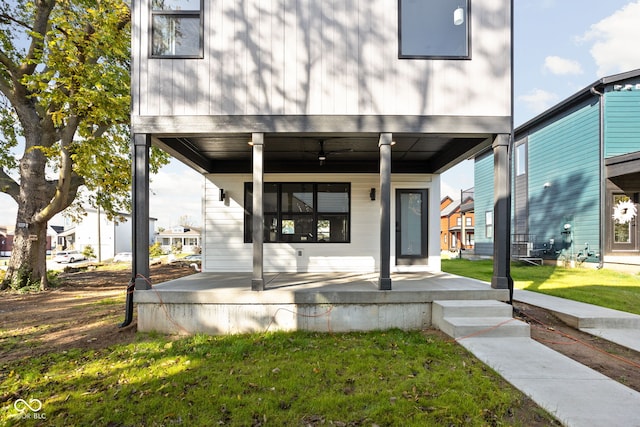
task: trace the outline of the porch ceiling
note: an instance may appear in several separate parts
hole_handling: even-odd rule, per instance
[[[336,172],[379,173],[379,137],[378,133],[364,134],[322,134],[264,133],[264,150],[265,172],[304,172],[323,173]],[[494,135],[486,134],[463,135],[457,134],[445,134],[393,133],[394,144],[392,148],[392,171],[396,173],[439,173],[490,146]],[[229,134],[172,136],[154,136],[153,143],[201,173],[250,173],[252,169],[252,148],[249,144],[252,135],[248,133]],[[326,158],[322,165],[318,158],[322,147]]]
[[[640,151],[605,159],[605,162],[607,178],[608,178],[623,191],[631,193],[632,192],[640,192]]]

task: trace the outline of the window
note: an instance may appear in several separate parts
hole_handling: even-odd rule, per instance
[[[348,243],[350,239],[350,184],[346,183],[265,183],[263,196],[264,214],[264,242],[317,243]],[[252,183],[245,183],[245,243],[252,242],[252,205],[253,201],[252,188]]]
[[[202,13],[202,0],[153,0],[151,18],[152,33],[151,40],[151,57],[203,58]]]
[[[399,58],[470,59],[470,0],[453,1],[449,0],[399,0],[399,21],[398,25],[399,37]]]
[[[632,223],[634,226],[633,215],[627,215],[627,208],[621,207],[626,205],[633,206],[631,199],[628,196],[620,194],[613,194],[613,203],[614,213],[612,217],[613,219],[613,234],[614,244],[620,244],[618,243],[628,244],[632,243],[631,235],[632,229]],[[628,217],[629,218],[623,218],[621,217]]]
[[[466,217],[465,220],[465,225],[469,227],[473,226],[472,225],[472,218],[470,217]]]
[[[457,226],[461,226],[462,224],[462,219],[461,217],[457,217],[456,220],[456,222]]]
[[[485,237],[488,238],[493,238],[493,212],[488,210],[485,214]]]
[[[516,176],[520,176],[526,174],[526,144],[522,143],[522,144],[516,146]]]

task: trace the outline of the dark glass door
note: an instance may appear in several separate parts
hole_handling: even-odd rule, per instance
[[[423,189],[418,190],[398,189],[396,192],[396,264],[425,264],[427,256],[428,205],[427,190]]]

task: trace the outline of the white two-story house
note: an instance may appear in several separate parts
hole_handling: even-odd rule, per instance
[[[135,246],[134,277],[148,275],[148,149],[155,144],[206,177],[203,205],[202,272],[251,272],[251,290],[265,290],[264,272],[376,272],[380,291],[392,289],[392,272],[407,268],[440,271],[439,225],[440,173],[491,146],[495,157],[496,241],[505,243],[496,245],[494,288],[509,287],[508,252],[509,210],[508,149],[512,128],[512,0],[243,0],[133,0],[132,124],[134,155],[134,208]],[[148,289],[147,281],[138,279],[136,289]]]

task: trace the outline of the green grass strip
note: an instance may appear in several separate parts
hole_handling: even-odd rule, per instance
[[[38,414],[46,417],[47,426],[92,425],[128,426],[175,425],[203,426],[300,425],[438,426],[443,425],[483,426],[488,425],[519,425],[518,413],[530,413],[531,409],[523,409],[523,395],[455,343],[430,334],[392,330],[383,332],[332,334],[302,332],[216,337],[199,335],[172,341],[160,336],[140,334],[138,342],[98,351],[72,351],[19,361],[2,367],[0,390],[0,422],[9,425],[33,425],[13,405],[19,399],[38,399],[43,405]],[[535,418],[553,420],[541,411]]]
[[[640,276],[607,269],[575,268],[567,268],[556,266],[536,266],[511,263],[511,273],[515,288],[528,290],[592,304],[632,313],[640,314]],[[486,260],[450,259],[452,260],[442,260],[442,270],[449,273],[490,282],[493,269],[493,261]]]

